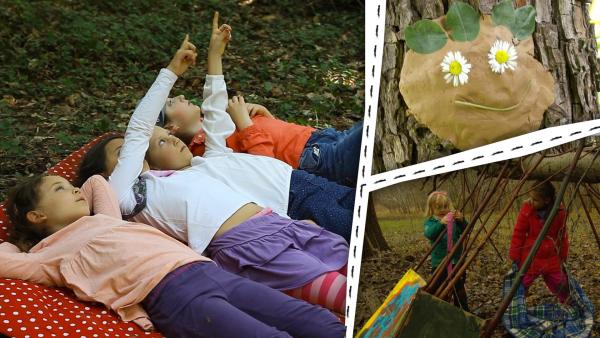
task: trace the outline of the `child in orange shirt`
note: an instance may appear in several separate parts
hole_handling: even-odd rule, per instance
[[[237,152],[273,157],[290,164],[293,168],[304,170],[340,184],[355,187],[358,170],[358,165],[362,134],[362,120],[346,131],[338,131],[332,128],[317,130],[311,127],[285,122],[274,117],[267,108],[261,105],[244,102],[244,106],[230,104],[227,110],[236,126],[236,130],[226,141],[228,147]],[[187,144],[194,156],[202,156],[205,150],[202,126],[203,116],[202,109],[181,95],[167,100],[159,118],[158,124],[170,130]],[[243,96],[238,98],[243,102]]]

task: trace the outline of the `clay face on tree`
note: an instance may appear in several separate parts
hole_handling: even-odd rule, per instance
[[[407,28],[405,32],[407,45],[412,49],[406,53],[400,79],[400,91],[412,115],[440,138],[448,140],[458,149],[465,150],[537,130],[542,122],[544,112],[554,101],[554,79],[533,56],[533,42],[530,36],[535,27],[535,10],[530,6],[513,9],[511,0],[500,2],[494,9],[491,16],[481,16],[471,7],[465,3],[455,2],[446,15],[434,21],[422,20]]]

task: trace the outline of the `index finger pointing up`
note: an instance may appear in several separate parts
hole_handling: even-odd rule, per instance
[[[189,34],[186,34],[185,38],[181,45],[180,49],[186,49],[186,47],[189,42]]]
[[[213,22],[212,27],[213,31],[217,31],[218,29],[219,13],[217,10],[214,14],[213,18]]]

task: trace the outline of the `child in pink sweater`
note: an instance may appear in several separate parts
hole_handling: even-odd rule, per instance
[[[7,208],[9,215],[15,226],[13,239],[25,252],[7,242],[0,244],[0,276],[4,278],[18,278],[50,286],[69,287],[80,300],[100,302],[115,311],[125,321],[133,321],[148,331],[155,326],[166,336],[189,337],[344,337],[345,327],[329,312],[247,279],[228,273],[180,242],[147,225],[122,221],[117,199],[102,176],[93,176],[79,189],[60,176],[39,176],[18,186],[11,191]]]

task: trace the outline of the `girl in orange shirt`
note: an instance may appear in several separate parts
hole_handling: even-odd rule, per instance
[[[285,162],[295,169],[300,169],[350,187],[356,187],[363,122],[359,122],[347,131],[338,131],[332,128],[317,130],[309,126],[304,126],[277,119],[264,106],[245,102],[243,106],[230,104],[227,110],[236,126],[236,130],[226,141],[228,147],[237,152],[273,157]],[[194,156],[202,156],[205,150],[204,135],[202,130],[203,114],[200,107],[181,95],[167,100],[157,123],[169,130],[186,143]],[[240,96],[242,103],[244,98]]]

